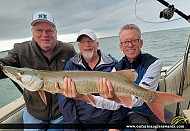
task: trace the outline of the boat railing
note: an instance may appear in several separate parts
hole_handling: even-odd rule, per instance
[[[23,98],[22,96],[12,102],[1,108],[0,109],[1,114],[0,115],[0,123],[22,123],[22,114],[25,107],[25,103]]]
[[[165,89],[161,90],[167,92],[171,93],[176,94],[177,94],[179,89],[182,72],[183,60],[184,58],[183,57],[181,58],[172,66],[163,67],[161,73],[160,81],[161,83],[161,87]],[[190,76],[186,75],[186,78],[184,84],[184,88],[185,88],[190,85]],[[190,61],[188,61],[187,68],[187,74],[190,73]],[[190,57],[187,58],[190,59]]]

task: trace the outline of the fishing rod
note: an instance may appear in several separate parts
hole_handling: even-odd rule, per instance
[[[170,19],[173,17],[174,13],[175,12],[190,23],[190,15],[187,15],[182,12],[176,8],[175,9],[174,5],[170,5],[169,3],[164,0],[156,0],[165,6],[167,7],[167,8],[160,12],[160,18],[162,18],[162,17],[169,20]]]
[[[190,36],[189,36],[187,45],[186,50],[184,55],[183,64],[182,71],[181,76],[182,74],[181,78],[179,90],[178,95],[182,96],[183,92],[185,78],[187,75],[187,71],[188,57],[189,52],[190,48]],[[177,103],[176,112],[176,116],[179,116],[180,114],[180,102]]]
[[[160,18],[162,18],[162,17],[169,20],[170,19],[173,17],[174,13],[175,12],[190,23],[190,15],[188,16],[179,10],[174,7],[174,5],[170,5],[169,3],[164,0],[156,0],[158,1],[167,7],[167,8],[160,12]],[[189,37],[186,49],[184,56],[182,69],[181,78],[178,94],[178,95],[182,96],[183,92],[185,77],[186,75],[187,77],[187,70],[188,56],[190,48],[190,35]],[[177,103],[176,112],[176,116],[180,116],[180,106],[181,106],[180,102]],[[189,103],[190,105],[190,102]],[[189,105],[188,106],[189,108]]]

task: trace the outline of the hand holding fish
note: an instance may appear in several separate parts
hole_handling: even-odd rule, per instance
[[[100,79],[97,85],[98,90],[101,97],[112,100],[112,101],[116,101],[118,103],[122,102],[120,100],[115,93],[115,92],[112,85],[110,81],[105,78],[101,78],[103,79]]]
[[[66,77],[64,79],[63,85],[64,83],[64,89],[62,89],[59,87],[59,83],[57,81],[55,84],[55,88],[57,91],[59,93],[65,96],[65,97],[72,98],[77,100],[81,100],[86,102],[88,103],[90,102],[87,96],[83,94],[78,93],[76,88],[75,85],[74,81],[70,78]]]

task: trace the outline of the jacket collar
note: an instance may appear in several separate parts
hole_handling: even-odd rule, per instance
[[[140,53],[136,60],[132,61],[132,62],[128,60],[126,56],[124,57],[123,58],[124,62],[126,65],[128,69],[135,69],[139,66],[142,61],[142,53]]]

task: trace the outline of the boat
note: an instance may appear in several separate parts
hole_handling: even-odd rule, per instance
[[[190,59],[189,52],[190,51],[186,52],[184,56],[177,61],[174,65],[167,67],[163,67],[160,78],[160,90],[167,93],[176,94],[180,95],[178,91],[182,89],[182,94],[181,94],[186,100],[182,102],[175,104],[170,105],[165,108],[172,112],[174,116],[178,117],[179,116],[175,114],[180,114],[180,116],[184,116],[184,118],[187,118],[190,122],[190,108],[189,110],[190,102],[190,94],[189,96],[190,88]],[[0,109],[0,131],[10,130],[6,128],[5,129],[1,129],[2,126],[6,126],[6,124],[18,124],[23,125],[22,116],[25,107],[25,103],[22,96],[17,99],[1,108]],[[168,7],[170,7],[170,5],[166,2],[162,3],[162,4]],[[14,131],[21,131],[24,129],[14,129]],[[185,19],[190,18],[185,15]],[[176,13],[180,10],[175,9]],[[163,0],[158,0],[159,2],[163,2]],[[190,131],[190,128],[185,130]],[[187,45],[188,49],[190,48]]]

